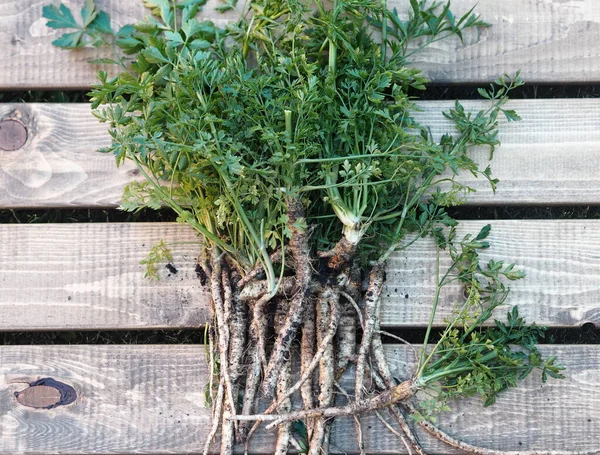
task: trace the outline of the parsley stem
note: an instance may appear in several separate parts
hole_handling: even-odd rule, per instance
[[[421,354],[421,364],[425,364],[426,354],[426,350],[432,328],[437,308],[439,302],[441,287],[442,287],[440,277],[440,249],[436,246],[436,269],[435,273],[436,279],[436,288],[432,308],[430,314],[430,319],[428,324],[426,333],[424,338],[422,351]]]

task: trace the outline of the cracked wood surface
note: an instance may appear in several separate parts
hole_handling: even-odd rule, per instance
[[[477,179],[467,173],[461,173],[458,180],[477,190],[466,197],[469,205],[517,205],[521,204],[546,205],[599,204],[600,197],[600,100],[594,99],[549,99],[545,100],[513,100],[506,107],[516,110],[523,118],[520,123],[501,121],[499,138],[502,143],[497,149],[491,165],[493,176],[500,180],[497,191],[493,192],[485,179]],[[97,149],[111,144],[107,128],[93,117],[88,104],[0,104],[0,119],[17,119],[27,128],[27,141],[23,147],[12,151],[0,151],[0,208],[67,207],[114,207],[118,205],[123,188],[129,181],[139,178],[137,169],[129,162],[116,169],[113,155],[97,153]],[[428,101],[419,103],[420,112],[415,112],[415,118],[426,125],[430,125],[434,138],[454,131],[452,124],[441,114],[454,106],[452,101]],[[484,169],[489,159],[489,150],[477,148],[470,153]],[[485,108],[486,103],[478,101],[463,101],[465,108],[475,111]]]
[[[454,0],[451,6],[458,17],[477,4],[476,11],[493,27],[476,30],[466,30],[463,44],[456,37],[438,42],[414,57],[414,62],[433,82],[442,83],[488,82],[503,74],[521,70],[526,82],[598,82],[600,78],[600,49],[596,44],[600,37],[600,4],[595,0],[478,0]],[[0,0],[0,57],[4,67],[0,74],[0,87],[7,89],[44,88],[86,88],[95,82],[95,72],[104,67],[88,65],[87,60],[110,55],[104,50],[63,51],[52,46],[51,42],[59,36],[58,31],[48,29],[42,16],[42,6],[51,2],[57,4],[59,0]],[[135,22],[148,14],[140,1],[97,0],[100,7],[109,13],[115,27]],[[215,0],[211,0],[203,13],[204,17],[223,22],[235,15],[214,13]],[[411,6],[408,0],[390,0],[387,5],[404,13]],[[77,14],[84,0],[69,0],[69,4]]]
[[[118,345],[107,346],[72,345],[68,346],[0,346],[0,399],[2,438],[0,454],[43,454],[56,453],[83,454],[136,453],[145,454],[184,454],[200,452],[210,424],[210,413],[204,403],[205,386],[208,381],[204,347],[197,345]],[[511,450],[543,449],[548,450],[590,450],[598,447],[600,436],[600,351],[597,346],[564,346],[541,346],[545,355],[555,355],[567,367],[565,380],[552,380],[542,385],[539,372],[524,380],[518,388],[505,391],[494,406],[483,408],[479,399],[470,399],[452,406],[454,411],[440,415],[439,425],[448,432],[471,443],[493,448]],[[76,399],[72,403],[49,409],[35,409],[19,403],[13,393],[22,391],[41,378],[50,378],[75,389]],[[405,454],[404,446],[371,415],[362,418],[367,452],[375,454]],[[357,454],[353,419],[341,418],[334,423],[332,438],[332,453]],[[386,345],[386,353],[394,375],[401,379],[406,378],[414,368],[414,354],[406,346]],[[273,453],[275,433],[261,432],[251,446],[251,454]],[[421,442],[429,455],[460,453],[419,432]],[[348,391],[352,389],[350,370],[341,382]],[[52,401],[49,392],[44,400]]]
[[[207,320],[209,294],[196,277],[195,264],[200,245],[176,242],[197,242],[197,237],[189,227],[171,223],[95,223],[91,224],[64,224],[0,225],[0,296],[0,330],[49,330],[159,328],[190,328],[202,326]],[[503,317],[510,305],[517,305],[527,321],[554,327],[578,327],[586,323],[600,324],[600,220],[492,221],[491,248],[481,253],[482,264],[492,258],[515,264],[527,272],[526,279],[509,283],[511,291],[507,304],[498,310],[497,317]],[[388,327],[423,327],[427,325],[434,289],[435,249],[432,239],[423,239],[411,246],[408,255],[395,254],[390,259],[387,270],[387,280],[382,293],[382,325]],[[138,262],[146,257],[153,243],[162,239],[171,246],[176,274],[170,273],[165,263],[159,265],[160,281],[144,279],[144,268]],[[460,297],[461,289],[450,286],[442,291],[436,324],[441,325]],[[458,235],[477,233],[487,221],[462,221]],[[450,263],[447,256],[442,255],[442,268]]]

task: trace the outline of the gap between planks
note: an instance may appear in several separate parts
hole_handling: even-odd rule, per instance
[[[550,100],[512,100],[507,107],[516,110],[524,119],[514,124],[501,120],[499,139],[503,144],[497,148],[491,165],[493,176],[500,180],[497,191],[493,192],[484,178],[475,179],[470,173],[460,173],[459,181],[478,190],[468,195],[467,203],[471,205],[516,205],[520,204],[547,205],[600,204],[600,192],[596,190],[600,184],[600,101],[596,99],[578,99],[568,100],[554,99]],[[130,181],[140,178],[138,170],[129,162],[117,169],[112,155],[97,153],[96,149],[110,145],[107,127],[91,115],[89,104],[0,104],[0,118],[19,118],[29,130],[26,144],[19,150],[0,153],[0,207],[17,209],[46,207],[62,208],[117,207],[124,187]],[[428,101],[417,104],[422,111],[414,113],[415,118],[431,128],[431,133],[436,138],[454,131],[452,125],[442,114],[454,105],[449,101]],[[488,165],[489,150],[474,148],[471,155],[484,169]],[[465,108],[476,111],[488,105],[481,101],[464,101]]]
[[[0,398],[2,438],[0,454],[38,454],[59,453],[80,454],[135,453],[148,454],[186,454],[200,451],[209,428],[210,413],[204,406],[204,393],[207,377],[204,347],[199,345],[125,346],[0,346]],[[440,416],[440,427],[474,444],[505,450],[588,450],[596,448],[600,437],[600,350],[598,346],[541,346],[545,355],[555,355],[567,367],[565,380],[541,383],[539,373],[534,373],[517,388],[504,392],[493,407],[483,408],[480,399],[469,399],[453,405],[453,411]],[[77,396],[74,403],[49,410],[34,409],[19,404],[13,394],[27,389],[27,384],[42,378],[51,378],[74,388]],[[367,453],[388,454],[404,453],[404,447],[371,415],[362,418]],[[356,453],[353,420],[344,418],[335,421],[332,438],[332,453]],[[412,350],[404,346],[386,345],[386,353],[394,374],[400,379],[408,377],[414,366]],[[254,454],[271,453],[275,435],[262,432],[250,448]],[[421,441],[429,454],[459,454],[420,432]],[[350,370],[342,382],[348,390],[352,389]]]
[[[195,233],[189,227],[173,223],[92,223],[88,224],[54,224],[0,225],[0,326],[0,330],[90,330],[184,328],[201,327],[207,321],[209,293],[196,276],[195,263],[200,247]],[[554,327],[577,327],[587,323],[600,323],[600,220],[520,221],[492,221],[491,248],[480,255],[484,264],[491,258],[515,264],[527,272],[526,279],[509,283],[512,290],[506,305],[497,310],[497,317],[503,317],[510,305],[518,305],[526,321]],[[423,239],[411,246],[407,255],[396,254],[389,260],[386,285],[383,290],[382,326],[407,328],[427,326],[434,291],[435,249],[432,239]],[[152,244],[162,239],[171,246],[176,273],[170,273],[163,263],[159,265],[160,281],[144,279],[144,267],[138,262],[147,256]],[[435,325],[441,325],[462,293],[458,287],[449,287],[443,291]],[[487,221],[462,221],[459,230],[459,237],[467,233],[477,233]],[[442,267],[449,265],[448,257],[442,256]]]
[[[502,74],[521,70],[526,81],[533,83],[596,82],[600,80],[600,50],[595,44],[600,39],[600,6],[596,0],[564,0],[557,2],[545,0],[478,0],[454,0],[451,5],[458,18],[476,4],[476,12],[493,26],[489,28],[465,31],[463,44],[455,37],[435,43],[415,57],[414,63],[433,81],[439,83],[467,83],[492,81]],[[88,88],[95,80],[95,73],[103,67],[88,65],[87,60],[105,56],[105,50],[95,49],[72,52],[57,49],[50,44],[60,33],[45,26],[46,20],[41,17],[42,6],[51,1],[23,0],[0,0],[0,59],[3,63],[3,70],[0,74],[0,89],[33,89]],[[109,13],[116,27],[135,22],[148,14],[141,1],[97,0],[100,7]],[[235,13],[223,15],[214,12],[215,0],[210,0],[204,10],[203,17],[222,23],[235,17]],[[402,12],[410,10],[409,0],[389,0],[388,7]],[[69,4],[77,14],[84,0],[71,0]]]

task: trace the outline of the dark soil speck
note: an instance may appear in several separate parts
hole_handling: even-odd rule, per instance
[[[202,286],[206,285],[208,277],[206,273],[202,267],[201,268],[200,264],[196,264],[195,269],[196,274]]]

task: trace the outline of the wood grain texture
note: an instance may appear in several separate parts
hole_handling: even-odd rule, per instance
[[[457,180],[477,191],[466,196],[467,205],[548,205],[599,204],[600,196],[596,180],[600,175],[600,101],[588,99],[548,99],[543,100],[512,100],[506,105],[506,109],[514,109],[523,119],[518,122],[509,122],[501,115],[498,138],[501,142],[491,161],[489,148],[474,147],[469,155],[484,169],[490,164],[494,177],[500,180],[495,194],[485,178],[476,178],[468,172],[461,172]],[[451,122],[439,113],[447,112],[454,106],[454,102],[446,101],[420,102],[421,111],[413,115],[422,124],[430,127],[433,137],[437,139],[443,134],[455,131]],[[485,108],[490,104],[480,101],[461,101],[465,109],[475,113]]]
[[[117,169],[113,155],[97,153],[96,150],[110,144],[107,126],[102,124],[91,114],[89,105],[83,104],[0,104],[0,119],[18,119],[27,128],[27,141],[23,147],[12,151],[0,151],[0,208],[71,207],[113,207],[117,205],[124,185],[134,179],[139,171],[129,162]]]
[[[493,80],[505,73],[514,73],[519,69],[527,82],[552,82],[556,83],[575,82],[592,82],[600,80],[599,49],[595,44],[600,36],[600,3],[595,0],[454,0],[451,5],[456,14],[460,15],[476,5],[476,11],[491,27],[477,30],[465,31],[463,43],[455,39],[441,40],[415,56],[414,64],[425,72],[431,80],[440,83],[479,83]],[[407,0],[390,0],[389,7],[397,6],[399,10],[406,10]]]
[[[33,0],[0,0],[0,57],[3,62],[3,69],[0,73],[0,87],[13,89],[36,88],[86,88],[96,81],[95,73],[101,69],[108,69],[104,66],[87,64],[88,60],[103,57],[110,57],[110,52],[103,49],[91,49],[71,51],[65,51],[54,47],[51,43],[63,33],[46,27],[47,20],[42,17],[42,7],[50,3],[58,5],[61,1]],[[113,28],[118,28],[126,24],[135,22],[144,17],[145,11],[141,1],[115,1],[101,1],[97,4],[110,15],[113,22]],[[73,9],[76,19],[80,20],[79,10],[84,0],[63,2]]]
[[[21,89],[38,88],[42,89],[73,88],[86,89],[97,81],[96,74],[97,70],[106,70],[113,74],[116,67],[108,65],[90,65],[88,61],[103,57],[113,57],[108,49],[81,49],[73,51],[67,51],[54,47],[51,43],[61,35],[62,31],[52,30],[45,26],[47,20],[42,17],[42,7],[51,3],[56,5],[61,4],[60,0],[0,0],[0,61],[4,62],[0,76],[0,89]],[[95,0],[98,7],[109,14],[112,21],[113,29],[142,20],[148,13],[141,0]],[[214,6],[219,5],[219,0],[209,0],[198,17],[210,18],[216,23],[223,23],[232,17],[232,13],[220,14],[214,12]],[[79,11],[85,0],[63,0],[72,10],[76,19],[80,19]]]
[[[146,256],[153,242],[163,239],[168,243],[197,241],[194,233],[185,226],[167,223],[24,225],[0,225],[0,325],[0,330],[50,330],[179,327],[198,327],[207,321],[208,292],[199,285],[194,269],[198,245],[173,245],[174,265],[179,273],[169,276],[163,264],[160,269],[162,279],[157,282],[144,279],[140,260]],[[492,221],[491,248],[480,255],[484,264],[491,258],[517,264],[529,275],[523,280],[511,283],[511,293],[506,305],[519,305],[521,314],[530,322],[556,327],[576,327],[586,323],[600,324],[600,221],[522,221]],[[432,240],[424,239],[414,244],[406,255],[396,254],[389,260],[382,310],[383,325],[389,327],[422,327],[427,325],[434,288],[435,252]],[[449,287],[443,291],[436,321],[440,325],[462,293],[458,287]],[[458,234],[477,233],[486,221],[464,221]],[[449,259],[442,254],[442,267],[449,266]],[[501,308],[496,315],[503,317],[507,307]]]
[[[490,237],[491,248],[481,252],[481,262],[486,265],[489,259],[504,260],[506,264],[514,263],[528,274],[526,278],[509,284],[511,291],[505,305],[495,313],[502,318],[510,306],[518,305],[521,314],[530,322],[534,321],[540,325],[572,327],[587,323],[600,324],[600,225],[596,220],[563,220],[549,221],[516,220],[512,221],[491,221],[492,229]],[[412,245],[405,255],[396,254],[388,261],[387,280],[382,295],[382,319],[387,326],[422,326],[427,322],[435,287],[435,245],[431,239],[424,239]],[[437,324],[442,325],[445,318],[450,316],[455,302],[461,301],[462,290],[457,286],[449,286],[442,291],[436,319]],[[459,227],[459,239],[467,233],[477,234],[487,221],[462,221]],[[441,255],[441,269],[443,274],[451,262],[446,253]]]
[[[492,27],[485,29],[466,31],[463,43],[454,38],[438,42],[414,57],[414,62],[434,81],[440,83],[456,83],[489,81],[506,72],[512,73],[520,69],[528,82],[594,82],[600,80],[600,50],[595,44],[600,37],[600,4],[595,0],[513,0],[501,2],[494,0],[456,0],[451,3],[457,15],[464,13],[478,2],[477,11]],[[63,51],[52,47],[51,42],[59,36],[58,32],[48,29],[41,15],[42,7],[50,0],[0,0],[0,58],[3,62],[3,70],[0,74],[0,88],[84,88],[95,82],[95,72],[102,67],[89,65],[86,61],[106,55],[104,50]],[[98,4],[111,15],[116,27],[142,19],[146,14],[141,1],[98,0]],[[205,16],[216,21],[225,21],[227,17],[214,12],[215,0],[211,0],[205,10]],[[409,8],[409,0],[393,0],[387,5],[402,12]],[[77,12],[84,0],[69,0],[68,4]]]
[[[199,249],[198,244],[173,244],[179,242],[198,242],[195,234],[184,226],[166,223],[146,223],[124,224],[101,223],[97,224],[19,225],[0,225],[0,330],[12,330],[135,329],[197,327],[207,322],[208,295],[196,276],[195,265]],[[173,264],[178,273],[170,273],[162,262],[159,266],[160,280],[154,281],[144,278],[144,267],[138,263],[147,256],[153,244],[161,239],[172,246]]]
[[[542,346],[540,350],[546,355],[555,355],[567,369],[565,380],[551,380],[542,385],[539,373],[535,373],[523,381],[518,388],[509,390],[499,397],[495,405],[484,409],[480,399],[465,400],[452,405],[452,412],[440,415],[438,425],[451,434],[475,445],[503,450],[600,450],[598,434],[600,430],[600,418],[596,388],[600,385],[600,359],[597,346]],[[381,425],[375,417],[370,416],[362,419],[367,453],[388,454],[406,453],[403,445]],[[414,371],[414,353],[407,346],[387,345],[386,352],[393,374],[400,379],[405,378]],[[332,443],[339,452],[356,453],[356,444],[353,438],[354,422],[348,418],[335,420]],[[428,454],[462,454],[418,431],[419,438]]]
[[[0,454],[100,454],[111,453],[178,454],[199,453],[209,428],[209,412],[204,406],[204,390],[207,380],[204,347],[196,345],[128,346],[4,346],[0,347],[0,426],[2,437]],[[600,432],[600,351],[597,346],[546,346],[541,349],[548,355],[555,355],[567,368],[567,379],[542,384],[538,373],[526,379],[519,388],[504,392],[493,407],[483,408],[480,401],[475,399],[459,403],[440,417],[440,426],[452,434],[474,444],[508,450],[546,449],[583,450],[597,448]],[[49,410],[33,409],[17,403],[14,393],[27,388],[28,383],[47,376],[67,384],[77,391],[78,398],[74,403]],[[381,454],[405,453],[404,447],[373,417],[365,416],[362,420],[367,452]],[[333,427],[332,453],[356,454],[353,422],[349,419],[337,419]],[[400,378],[408,377],[414,367],[413,352],[405,346],[385,346],[393,373]],[[275,435],[261,432],[250,447],[253,454],[272,453]],[[420,432],[421,441],[429,454],[453,454],[458,453]],[[350,390],[352,372],[341,382]]]
[[[15,454],[151,453],[156,454],[198,452],[209,418],[204,405],[204,388],[207,378],[203,346],[98,346],[25,346],[1,347],[0,352],[0,430],[2,437],[0,453]],[[72,404],[49,410],[32,409],[17,403],[14,393],[27,388],[28,383],[47,376],[72,386],[77,392],[77,400]]]
[[[498,148],[491,165],[494,176],[501,180],[495,194],[486,180],[462,172],[458,180],[477,190],[466,198],[470,205],[564,204],[599,204],[600,198],[600,101],[596,99],[513,100],[507,107],[517,110],[523,118],[522,122],[510,123],[502,121],[499,138],[503,144]],[[13,151],[0,151],[0,208],[65,207],[115,207],[120,199],[123,186],[137,177],[138,171],[129,162],[117,169],[112,156],[95,152],[99,148],[107,145],[111,142],[105,126],[93,118],[86,104],[0,104],[0,118],[20,118],[28,128],[28,140],[23,148]],[[452,102],[427,101],[419,104],[420,112],[414,113],[417,120],[430,127],[434,138],[454,131],[453,125],[441,114],[452,107]],[[479,148],[472,151],[471,155],[484,168],[488,165],[489,151]],[[465,108],[476,111],[485,107],[485,103],[477,101],[463,101]]]

